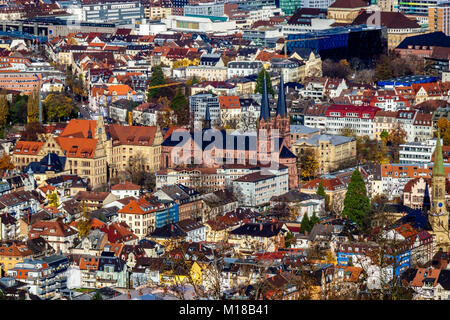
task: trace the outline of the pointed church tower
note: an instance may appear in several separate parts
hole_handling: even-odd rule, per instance
[[[446,178],[444,170],[441,142],[439,129],[438,131],[432,175],[431,198],[431,209],[429,213],[429,221],[435,236],[436,246],[436,251],[441,248],[445,251],[448,250],[450,242],[449,235],[448,224],[449,218],[445,200],[446,188]]]
[[[258,123],[258,129],[268,129],[269,127],[270,119],[270,115],[269,102],[267,90],[266,76],[264,74],[264,81],[262,91],[261,107],[260,111],[260,115]]]
[[[286,145],[290,148],[291,146],[290,125],[290,121],[289,116],[287,112],[285,92],[283,77],[281,73],[278,94],[277,104],[276,117],[274,127],[279,130],[279,135],[284,141]]]

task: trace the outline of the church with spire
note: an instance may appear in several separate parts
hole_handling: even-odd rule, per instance
[[[449,223],[449,214],[446,205],[445,197],[446,191],[446,176],[444,170],[444,164],[441,143],[440,132],[438,131],[432,175],[431,198],[431,205],[428,214],[428,219],[432,229],[431,233],[435,235],[436,249],[437,250],[441,249],[447,252],[450,248],[450,235],[448,227]]]
[[[290,119],[287,110],[283,76],[281,73],[278,89],[278,94],[276,112],[275,116],[271,116],[269,105],[266,77],[264,77],[264,82],[262,90],[261,110],[257,125],[258,141],[258,147],[263,149],[258,150],[260,155],[267,154],[268,150],[272,150],[272,140],[277,139],[278,150],[273,150],[279,154],[277,154],[279,163],[288,167],[289,173],[289,188],[292,189],[298,187],[298,181],[297,160],[296,156],[292,153],[291,148]]]
[[[264,79],[260,116],[258,120],[256,136],[251,132],[237,133],[238,129],[232,132],[222,129],[215,129],[214,140],[217,144],[211,143],[211,137],[204,136],[208,130],[212,128],[210,110],[206,107],[203,122],[203,128],[196,133],[202,138],[200,143],[194,139],[195,129],[182,129],[188,132],[190,138],[185,140],[174,136],[171,130],[161,145],[161,169],[171,168],[183,165],[183,160],[201,158],[203,153],[209,148],[212,156],[211,160],[203,159],[201,163],[206,166],[217,166],[217,161],[221,156],[224,164],[231,158],[232,163],[238,163],[243,157],[248,163],[252,159],[256,159],[260,162],[266,164],[275,162],[287,167],[289,176],[289,189],[298,188],[297,158],[291,151],[290,119],[287,110],[283,78],[281,77],[278,92],[276,114],[272,117],[270,110],[266,79]],[[181,163],[173,163],[173,154],[183,154]],[[190,152],[181,151],[185,146],[189,146]],[[275,147],[274,153],[267,152],[272,150],[272,140]],[[243,145],[238,142],[242,137]]]

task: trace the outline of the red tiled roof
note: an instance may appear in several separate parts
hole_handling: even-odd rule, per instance
[[[219,99],[219,104],[221,109],[240,109],[240,101],[238,96],[220,96]]]
[[[140,186],[132,183],[128,181],[124,181],[112,186],[111,185],[111,190],[140,190]]]
[[[19,140],[16,144],[14,151],[14,154],[35,155],[37,155],[44,143],[43,142],[25,141],[21,141]]]
[[[97,144],[97,139],[79,138],[75,138],[57,137],[55,140],[64,152],[66,157],[75,158],[93,158],[94,156]]]
[[[90,129],[92,134],[93,136],[96,129],[97,122],[94,120],[75,119],[71,119],[59,136],[60,137],[70,137],[87,138],[89,129]]]
[[[109,132],[113,141],[113,145],[119,144],[122,145],[136,145],[151,146],[153,145],[156,132],[157,128],[156,126],[126,126],[115,124],[108,127]]]

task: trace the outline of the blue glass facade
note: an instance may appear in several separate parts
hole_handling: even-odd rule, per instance
[[[169,203],[165,205],[165,208],[160,210],[156,212],[155,217],[155,222],[156,228],[160,228],[167,224],[171,223],[172,222],[178,222],[179,220],[179,208],[178,204],[174,203]]]

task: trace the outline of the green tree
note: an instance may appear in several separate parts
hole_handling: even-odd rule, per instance
[[[322,196],[324,198],[325,202],[325,209],[328,210],[329,204],[329,197],[326,193],[323,185],[323,181],[321,180],[317,190],[316,194]]]
[[[309,230],[308,230],[309,232],[313,229],[314,225],[318,224],[320,221],[316,214],[316,212],[313,212],[313,214],[310,219],[309,222]]]
[[[27,123],[34,122],[38,122],[39,120],[39,96],[38,91],[34,91],[28,98],[27,105]]]
[[[350,184],[349,182],[348,186],[344,201],[344,208],[342,212],[343,216],[348,218],[356,223],[359,227],[363,227],[363,222],[366,221],[366,216],[370,214],[371,207],[370,200],[367,195],[366,186],[360,171],[356,168],[351,177]]]
[[[26,123],[27,119],[27,104],[28,96],[23,94],[18,94],[14,96],[13,101],[10,106],[10,111],[11,121],[13,124],[22,123],[22,124]]]
[[[0,99],[0,137],[3,138],[4,136],[4,131],[7,124],[8,123],[9,109],[8,100],[7,102],[6,96],[1,96]]]
[[[309,226],[310,222],[307,213],[304,213],[301,223],[300,230],[301,233],[309,232]]]
[[[180,88],[178,89],[177,89],[175,97],[171,100],[170,107],[174,112],[176,116],[177,121],[177,125],[180,126],[187,125],[189,122],[189,103],[186,97],[182,92]]]
[[[101,294],[97,291],[93,294],[93,295],[91,299],[92,300],[103,300],[103,298]]]
[[[166,82],[163,71],[161,66],[155,66],[154,68],[153,66],[152,74],[149,83],[149,87],[155,86],[162,85],[166,84]],[[155,97],[160,92],[161,88],[152,88],[154,89],[149,89],[147,93],[148,100],[149,100]]]
[[[291,246],[294,239],[294,237],[292,233],[290,232],[288,232],[285,237],[285,247],[288,248]]]
[[[258,74],[256,85],[254,93],[257,93],[262,94],[262,92],[264,81],[264,74],[266,78],[267,89],[267,93],[273,95],[275,94],[275,92],[273,88],[271,79],[269,73],[263,68]]]
[[[79,233],[79,237],[86,237],[89,233],[91,229],[90,215],[88,211],[87,211],[84,202],[82,206],[83,210],[83,211],[81,219],[77,221],[77,228]]]
[[[63,94],[59,93],[60,94],[51,94],[46,97],[43,104],[46,111],[48,120],[61,120],[62,118],[66,118],[70,117],[71,113],[72,113],[73,107],[72,99],[68,97]]]
[[[383,128],[383,130],[380,135],[380,138],[386,141],[387,141],[389,137],[389,133],[385,130]]]

